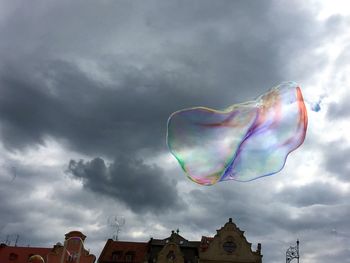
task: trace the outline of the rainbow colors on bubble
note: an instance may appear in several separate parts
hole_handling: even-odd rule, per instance
[[[233,105],[223,110],[216,110],[204,107],[195,107],[176,111],[169,117],[167,127],[167,144],[171,153],[175,156],[185,173],[192,181],[204,185],[212,185],[218,182],[227,180],[248,181],[277,173],[284,167],[288,154],[300,146],[305,139],[308,121],[306,109],[300,87],[295,82],[285,82],[273,88],[253,101]]]

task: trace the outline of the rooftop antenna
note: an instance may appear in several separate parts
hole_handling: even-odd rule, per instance
[[[114,241],[118,241],[119,235],[120,232],[122,228],[125,224],[125,218],[122,216],[110,216],[107,221],[108,225],[112,228],[112,238]]]
[[[291,246],[287,249],[286,254],[286,263],[288,263],[292,261],[293,259],[297,259],[297,263],[299,263],[300,256],[299,249],[299,243],[300,243],[298,239],[296,242],[296,246]]]
[[[15,246],[16,247],[19,239],[19,235],[17,233],[15,243],[14,247]]]

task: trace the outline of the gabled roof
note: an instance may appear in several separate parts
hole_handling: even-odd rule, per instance
[[[202,237],[202,248],[200,251],[200,258],[207,261],[213,260],[217,260],[223,262],[230,261],[234,257],[236,261],[243,262],[261,262],[262,255],[261,254],[261,246],[259,243],[256,251],[252,251],[251,243],[249,243],[244,235],[244,231],[240,230],[233,221],[231,217],[229,220],[224,226],[217,230],[217,234],[212,238]],[[222,251],[218,253],[217,247],[221,247]]]
[[[184,238],[176,232],[172,231],[172,233],[168,238],[162,239],[155,239],[151,238],[151,239],[149,242],[150,245],[157,246],[163,246],[170,242],[171,242],[175,243],[181,247],[193,247],[197,248],[199,246],[200,242],[196,241],[190,241]]]
[[[4,244],[0,244],[0,261],[1,263],[14,262],[26,263],[27,262],[29,257],[33,255],[38,255],[42,256],[45,260],[47,255],[51,250],[51,248],[35,247],[26,247],[8,246]],[[10,261],[11,256],[15,258],[16,258],[16,260]]]
[[[207,249],[214,238],[212,237],[202,236],[200,244],[200,249],[201,251],[205,251]]]
[[[133,242],[119,241],[115,241],[109,238],[104,247],[98,260],[98,262],[106,262],[111,261],[112,256],[113,252],[122,251],[124,255],[128,252],[134,252],[134,258],[133,262],[144,262],[148,249],[148,243],[142,242]]]

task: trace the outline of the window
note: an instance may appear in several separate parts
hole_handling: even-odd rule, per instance
[[[226,241],[223,245],[223,249],[227,252],[229,253],[233,253],[236,250],[237,246],[235,242],[234,241],[233,237],[229,236],[230,237],[227,237]]]
[[[168,261],[172,262],[173,261],[176,259],[176,256],[173,250],[171,250],[167,255],[167,257]]]
[[[10,261],[13,261],[17,259],[18,257],[18,255],[14,253],[10,253],[9,258]]]
[[[74,252],[72,252],[72,253],[68,255],[67,260],[67,262],[75,262],[77,260],[78,256],[78,254]]]
[[[67,262],[75,262],[77,260],[78,256],[78,254],[74,252],[70,254],[69,255],[67,259]]]
[[[112,261],[117,262],[117,261],[121,261],[122,260],[123,252],[121,251],[114,251],[112,254]]]
[[[135,254],[136,253],[132,251],[128,251],[125,255],[125,261],[128,262],[133,262]]]

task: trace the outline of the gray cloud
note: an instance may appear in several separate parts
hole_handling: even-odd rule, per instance
[[[317,260],[323,260],[326,262],[330,262],[335,260],[339,260],[346,263],[350,261],[349,256],[350,258],[350,249],[337,249],[337,251],[333,252],[324,252],[322,256],[317,257]]]
[[[337,188],[331,185],[323,183],[314,183],[299,187],[290,187],[285,189],[279,193],[278,198],[288,203],[297,207],[304,207],[316,205],[331,205],[336,204],[342,201],[344,196],[339,191]]]
[[[350,154],[350,148],[344,146],[344,143],[339,141],[334,141],[325,146],[334,150],[325,152],[324,156],[325,160],[324,165],[326,170],[332,173],[339,179],[347,182],[349,181],[350,163],[348,157]]]
[[[197,239],[202,235],[213,236],[218,228],[223,225],[228,218],[232,217],[239,228],[245,231],[245,235],[249,242],[257,243],[262,241],[264,258],[276,262],[284,260],[285,250],[299,238],[302,243],[303,258],[305,259],[324,246],[331,245],[334,240],[328,240],[324,245],[322,239],[330,235],[332,229],[336,226],[340,229],[347,229],[349,213],[348,194],[335,194],[335,188],[315,182],[315,191],[311,185],[303,187],[290,187],[279,193],[272,187],[273,178],[264,178],[250,183],[242,183],[228,182],[209,187],[193,190],[185,195],[187,203],[192,204],[193,213],[182,211],[177,212],[178,217],[170,216],[163,216],[159,219],[170,229],[179,226],[184,236],[189,235]],[[325,197],[318,200],[315,195],[319,195],[323,189]],[[316,254],[317,260],[322,263],[322,257]],[[333,255],[335,259],[338,255]]]
[[[4,29],[7,37],[2,50],[12,50],[12,42],[18,44],[19,51],[24,51],[23,43],[34,43],[25,47],[26,54],[11,52],[2,53],[3,63],[0,78],[3,97],[0,111],[3,141],[7,147],[21,148],[32,143],[42,143],[44,135],[50,135],[68,140],[68,144],[77,150],[95,155],[108,154],[112,156],[121,149],[139,149],[145,147],[163,147],[166,120],[170,113],[181,108],[199,105],[222,108],[257,96],[275,84],[295,76],[301,79],[304,70],[299,71],[300,66],[290,67],[286,61],[303,57],[307,61],[312,61],[316,65],[308,65],[308,74],[319,68],[321,62],[308,51],[317,46],[323,37],[321,29],[306,12],[298,9],[292,12],[274,6],[272,2],[257,3],[253,6],[244,2],[228,2],[214,5],[210,2],[194,2],[189,4],[180,1],[176,3],[161,3],[156,13],[150,6],[114,3],[110,6],[90,4],[79,5],[81,17],[67,10],[74,10],[69,2],[69,8],[65,2],[52,3],[37,16],[28,15],[26,8],[15,9],[17,19],[12,31]],[[112,84],[100,83],[76,66],[75,57],[95,61],[101,70],[112,77]],[[120,15],[107,16],[102,24],[95,20],[95,15],[113,9],[119,10]],[[102,48],[110,43],[119,43],[113,51],[119,55],[105,55]],[[82,54],[82,50],[90,50],[98,44],[102,44],[101,50]],[[127,19],[121,9],[139,19]],[[81,18],[86,18],[86,27],[80,27]],[[88,38],[91,29],[98,35]],[[144,38],[142,43],[134,41],[139,37]],[[116,35],[106,34],[112,29]],[[22,31],[35,32],[33,36]],[[45,26],[41,25],[42,18],[46,21]],[[156,43],[153,49],[148,43]],[[85,37],[92,41],[84,41]]]
[[[332,121],[339,119],[344,119],[350,116],[350,108],[348,105],[348,100],[346,99],[341,100],[343,101],[337,102],[332,102],[329,106],[327,113],[327,117]]]
[[[2,12],[0,32],[0,137],[6,151],[22,153],[25,149],[44,144],[47,137],[58,139],[66,148],[68,157],[70,150],[89,156],[92,161],[70,161],[71,177],[46,168],[31,170],[44,163],[36,163],[19,170],[22,175],[14,181],[14,188],[9,188],[7,183],[0,184],[0,212],[4,223],[3,234],[13,233],[17,228],[26,240],[39,244],[61,241],[64,233],[54,234],[46,238],[37,223],[47,218],[46,225],[60,225],[58,232],[81,224],[86,228],[95,222],[94,231],[88,230],[89,237],[102,246],[105,240],[101,233],[106,215],[112,210],[127,214],[130,226],[122,238],[135,239],[130,232],[140,229],[152,236],[160,231],[153,226],[159,223],[170,230],[179,226],[184,235],[199,239],[201,234],[215,235],[215,229],[232,216],[240,228],[247,231],[248,242],[263,242],[264,262],[279,262],[284,259],[284,251],[297,236],[302,239],[305,256],[323,247],[331,246],[331,240],[322,242],[333,228],[348,229],[349,208],[345,201],[350,197],[322,184],[314,184],[299,188],[288,188],[280,193],[274,191],[269,177],[247,184],[222,183],[212,187],[196,187],[191,191],[181,188],[182,182],[174,182],[159,168],[161,164],[152,166],[141,161],[167,150],[165,144],[166,120],[171,113],[182,108],[200,105],[221,108],[256,97],[281,81],[290,80],[301,82],[310,78],[327,63],[326,57],[313,51],[346,29],[346,20],[335,16],[323,22],[317,20],[314,13],[297,2],[279,1],[190,1],[130,1],[97,2],[93,1],[55,1],[31,4],[21,1],[11,1]],[[348,153],[347,149],[325,153],[325,168],[345,180],[348,169],[345,157]],[[348,116],[346,102],[330,107],[329,117]],[[348,252],[339,248],[337,255],[314,256],[316,262],[343,261],[336,258]],[[76,184],[81,179],[82,188],[66,191],[61,187],[68,182]],[[40,199],[40,187],[51,187],[51,196]],[[320,147],[310,135],[308,144],[317,151]],[[85,213],[97,216],[89,221]],[[175,176],[181,171],[171,171]],[[106,159],[115,161],[109,165]],[[7,198],[11,192],[15,198]],[[104,157],[92,159],[94,155]]]
[[[96,83],[90,80],[72,65],[64,62],[56,62],[46,66],[55,68],[55,77],[49,80],[59,84],[53,92],[44,87],[43,83],[31,82],[30,78],[3,78],[2,87],[1,112],[3,141],[8,148],[22,148],[33,143],[42,143],[44,136],[48,135],[68,140],[73,149],[93,154],[106,154],[113,155],[123,149],[135,150],[145,147],[152,147],[159,148],[165,137],[165,129],[167,117],[176,106],[176,97],[181,101],[182,94],[173,96],[175,101],[167,101],[167,97],[171,97],[172,91],[166,79],[159,78],[146,92],[131,92],[128,87],[136,88],[145,83],[154,81],[143,73],[133,76],[132,82],[117,90],[105,89],[99,89]],[[169,87],[168,91],[161,91],[167,87]],[[164,105],[168,105],[169,109]]]
[[[122,156],[109,166],[107,166],[102,158],[96,158],[88,162],[70,160],[68,171],[76,177],[82,179],[84,186],[98,194],[107,195],[115,198],[127,204],[135,213],[146,212],[154,212],[158,213],[183,208],[183,203],[176,189],[176,182],[168,180],[161,169],[155,165],[149,166],[145,164],[140,160],[129,158]]]

